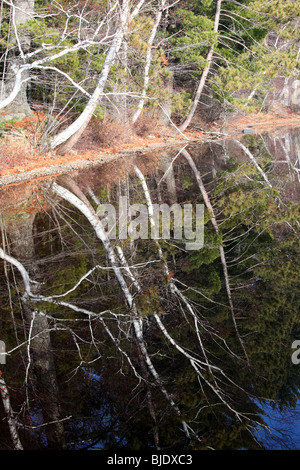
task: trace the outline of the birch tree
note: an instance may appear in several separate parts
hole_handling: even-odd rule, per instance
[[[162,16],[167,0],[161,0],[156,13],[153,26],[148,40],[147,47],[147,51],[145,60],[144,73],[143,87],[142,89],[141,98],[138,103],[137,108],[132,118],[132,123],[136,122],[140,115],[143,109],[146,100],[147,90],[150,78],[149,74],[150,70],[152,55],[152,49],[153,45]]]
[[[97,106],[107,80],[108,75],[117,54],[121,46],[129,18],[130,10],[130,5],[129,0],[124,0],[120,9],[119,16],[119,20],[115,34],[111,45],[104,61],[97,85],[82,113],[72,124],[53,138],[51,142],[51,148],[53,149],[60,146],[59,153],[67,153],[79,139],[89,122]]]
[[[20,41],[18,41],[19,51],[22,58],[21,62],[12,62],[12,69],[13,73],[10,81],[11,85],[0,103],[0,109],[4,109],[13,104],[21,92],[23,84],[30,71],[39,70],[49,70],[63,76],[78,91],[88,96],[88,100],[81,114],[69,125],[63,130],[57,133],[50,141],[50,148],[55,149],[59,148],[59,153],[66,153],[78,140],[87,126],[99,103],[112,66],[116,60],[117,54],[121,47],[128,24],[129,19],[133,19],[138,13],[145,0],[138,2],[131,10],[131,4],[129,0],[124,0],[121,5],[117,2],[110,6],[104,16],[95,23],[89,21],[85,16],[84,10],[79,17],[71,14],[67,11],[58,6],[59,14],[65,16],[65,25],[61,32],[58,40],[53,44],[42,43],[41,46],[32,51],[21,48]],[[67,73],[55,66],[55,62],[77,51],[87,51],[91,48],[100,45],[107,49],[102,67],[97,79],[96,85],[93,91],[89,93]],[[74,17],[78,25],[78,34],[74,38],[74,31],[70,30],[69,24]],[[24,21],[24,14],[32,17],[33,13],[22,9],[23,15],[20,15],[20,21]],[[13,13],[17,10],[21,11],[14,3],[6,2],[11,6]],[[64,45],[70,38],[74,39],[72,44]],[[15,30],[18,35],[18,24],[14,21]],[[38,13],[33,16],[38,19]],[[54,12],[49,15],[56,16]]]
[[[10,399],[9,393],[2,371],[0,371],[0,392],[5,413],[7,420],[14,451],[15,450],[24,450],[22,444],[20,440],[18,429],[17,419],[13,411]]]
[[[215,46],[213,44],[210,48],[206,58],[206,65],[203,71],[196,91],[190,111],[185,119],[178,127],[181,132],[184,132],[188,126],[189,126],[197,108],[200,99],[208,77],[213,59],[214,55]],[[213,31],[216,35],[218,33],[220,20],[222,0],[217,0],[216,10],[215,15]]]

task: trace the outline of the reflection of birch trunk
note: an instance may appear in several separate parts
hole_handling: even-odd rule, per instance
[[[218,223],[216,219],[212,205],[211,205],[209,197],[202,180],[200,173],[195,164],[191,156],[188,151],[184,149],[182,153],[188,162],[194,174],[198,184],[198,186],[206,206],[211,215],[211,221],[214,229],[217,234],[219,233],[219,228]],[[240,335],[237,324],[234,309],[229,279],[227,264],[225,252],[223,246],[220,246],[219,248],[226,290],[230,309],[232,318],[236,333],[248,362],[248,358],[244,343]]]
[[[104,230],[102,223],[91,205],[76,183],[68,177],[60,180],[64,182],[65,186],[68,186],[71,190],[56,183],[53,184],[52,188],[55,193],[78,209],[86,218],[93,228],[97,237],[102,243],[106,253],[109,263],[113,270],[125,299],[128,308],[132,313],[132,322],[136,339],[138,343],[146,365],[149,372],[153,377],[160,389],[162,393],[180,418],[187,437],[189,437],[188,425],[182,420],[180,411],[173,399],[166,389],[160,376],[153,364],[144,341],[143,332],[143,322],[138,313],[137,307],[134,298],[129,289],[123,274],[123,270],[119,265],[118,261],[111,243]]]
[[[205,68],[202,73],[201,77],[194,99],[193,103],[188,115],[182,124],[177,128],[182,132],[188,127],[194,115],[196,110],[207,79],[211,66],[213,58],[214,52],[214,46],[212,45],[209,50],[206,60],[207,64]],[[213,31],[217,34],[219,27],[220,17],[222,0],[218,0],[217,5],[215,16],[214,27]]]
[[[22,303],[24,313],[28,329],[30,329],[30,337],[35,338],[30,340],[29,356],[29,366],[32,365],[33,371],[37,378],[36,385],[37,394],[40,399],[40,403],[43,413],[44,423],[54,423],[46,425],[46,433],[49,448],[64,448],[64,429],[60,419],[59,394],[55,367],[51,344],[51,340],[47,318],[31,308],[25,296]],[[30,215],[26,214],[16,220],[7,221],[7,230],[11,243],[13,255],[19,260],[24,262],[28,267],[29,277],[38,279],[39,275],[38,268],[34,262],[35,248],[34,250],[33,230],[34,214]],[[38,296],[40,289],[40,283],[35,283],[31,289],[34,294]]]
[[[154,423],[153,434],[156,450],[160,450],[159,436],[157,422],[156,414],[153,402],[151,389],[148,378],[148,372],[144,357],[141,351],[139,344],[137,342],[137,349],[140,362],[141,365],[142,375],[145,382],[146,388],[147,405],[148,407],[149,413]]]
[[[0,392],[5,413],[7,420],[11,438],[12,440],[14,450],[24,450],[19,437],[17,422],[13,412],[10,400],[9,392],[4,379],[1,370],[0,372]]]
[[[250,159],[259,172],[262,176],[265,181],[270,188],[272,188],[272,186],[265,173],[261,167],[257,162],[255,158],[249,150],[248,148],[243,145],[240,141],[236,140],[235,141],[235,142],[245,153]]]
[[[233,408],[228,401],[224,399],[223,393],[221,391],[216,377],[216,373],[221,374],[222,380],[226,377],[235,387],[235,385],[225,374],[220,368],[212,364],[209,360],[201,337],[200,326],[202,326],[198,316],[192,304],[184,294],[180,291],[175,283],[175,279],[171,278],[167,263],[163,256],[162,250],[158,240],[155,240],[160,260],[162,261],[164,274],[168,278],[171,292],[178,296],[178,297],[192,317],[198,342],[203,355],[204,361],[200,360],[186,349],[179,345],[175,339],[169,334],[156,312],[154,312],[154,317],[160,330],[170,343],[184,356],[188,359],[191,365],[200,379],[206,383],[209,388],[213,391],[220,400],[229,410],[235,414],[238,420],[241,420],[242,414]],[[151,226],[155,226],[154,214],[154,210],[148,187],[144,176],[137,166],[135,167],[135,171],[141,182],[148,208],[148,212],[150,220]],[[208,380],[203,371],[204,366],[210,373],[211,380]],[[196,433],[190,428],[189,428],[196,438],[199,439]]]

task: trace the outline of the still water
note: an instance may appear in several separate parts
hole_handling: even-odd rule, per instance
[[[120,160],[79,172],[1,189],[1,243],[0,284],[1,338],[8,354],[2,369],[10,394],[11,406],[17,417],[15,424],[23,447],[27,449],[81,449],[85,448],[138,450],[271,449],[300,449],[298,420],[300,379],[297,350],[291,347],[300,337],[299,296],[299,188],[300,128],[281,129],[274,132],[212,140],[200,145],[175,147]],[[11,432],[1,407],[0,444],[2,449],[13,448]],[[191,246],[193,233],[197,243]]]

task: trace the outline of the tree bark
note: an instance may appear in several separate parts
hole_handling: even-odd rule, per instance
[[[147,90],[150,78],[149,74],[150,70],[152,55],[152,49],[153,43],[161,20],[162,14],[167,0],[161,0],[158,10],[156,14],[154,24],[152,28],[150,36],[148,40],[146,57],[144,73],[144,81],[143,85],[142,96],[138,104],[137,109],[132,118],[132,122],[135,123],[139,117],[143,109],[146,98]]]
[[[78,141],[89,123],[96,109],[103,91],[111,68],[115,60],[116,55],[121,47],[129,16],[129,0],[124,0],[120,13],[120,23],[112,43],[106,56],[97,85],[93,93],[84,110],[74,122],[64,130],[54,137],[51,143],[51,148],[56,149],[60,155],[67,154]]]
[[[233,322],[237,336],[248,363],[249,361],[245,346],[239,332],[236,320],[230,285],[225,252],[222,244],[219,248],[221,261],[223,272],[228,301]],[[216,233],[219,233],[219,227],[208,195],[202,180],[200,173],[195,164],[189,152],[184,149],[181,152],[188,162],[195,175],[198,185],[200,191],[206,206],[211,215],[211,221],[214,229]]]
[[[31,39],[29,34],[20,30],[20,26],[33,17],[34,9],[34,0],[15,0],[11,9],[10,28],[11,26],[11,36],[10,41],[15,44],[15,49],[10,57],[9,53],[7,59],[7,68],[5,69],[6,64],[4,62],[4,71],[1,86],[1,101],[11,95],[16,83],[16,70],[23,64],[23,54],[29,51],[31,43]],[[5,115],[0,118],[9,119],[15,118],[20,120],[27,116],[32,116],[33,114],[28,102],[27,93],[28,84],[30,77],[29,70],[25,69],[20,75],[21,85],[15,99],[8,104],[5,109]]]
[[[4,409],[7,419],[9,430],[13,445],[13,450],[24,450],[18,434],[18,428],[17,424],[16,419],[13,412],[10,400],[9,392],[5,381],[3,377],[2,371],[0,371],[0,392]]]

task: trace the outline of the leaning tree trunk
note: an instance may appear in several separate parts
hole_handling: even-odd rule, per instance
[[[214,46],[212,45],[210,49],[206,58],[207,64],[204,70],[203,70],[201,78],[195,95],[193,103],[188,115],[182,124],[178,128],[182,133],[189,126],[197,108],[199,101],[205,85],[210,70],[213,57],[214,53]],[[214,33],[217,33],[219,28],[220,17],[222,0],[218,0],[217,5],[216,14],[215,12],[214,30],[213,28]]]
[[[30,356],[29,363],[31,363],[33,373],[36,379],[36,397],[39,402],[42,409],[44,424],[49,423],[45,427],[48,449],[60,449],[64,448],[64,429],[60,419],[59,393],[55,366],[52,349],[48,322],[46,317],[33,310],[24,299],[23,306],[27,329],[30,333],[30,337],[35,339],[30,340]],[[35,214],[24,214],[20,217],[6,221],[6,227],[11,246],[12,255],[25,265],[32,279],[38,280],[40,275],[38,267],[34,261],[35,256],[35,252],[33,236],[33,226]],[[39,294],[40,284],[36,283],[33,288],[35,294]]]
[[[180,151],[188,162],[194,174],[201,194],[205,204],[211,216],[211,222],[214,229],[217,234],[220,232],[219,226],[212,206],[207,192],[206,190],[199,171],[196,166],[191,156],[187,150],[184,149]],[[228,301],[233,323],[235,328],[236,334],[246,358],[248,363],[249,363],[247,352],[245,347],[244,342],[241,336],[237,325],[233,302],[231,289],[229,279],[226,257],[224,249],[222,245],[220,245],[219,249],[224,278]]]
[[[139,117],[143,109],[146,100],[147,90],[149,84],[150,78],[150,71],[152,56],[152,48],[154,40],[155,39],[162,15],[166,2],[166,0],[161,0],[161,3],[159,4],[154,23],[147,44],[148,49],[146,54],[146,58],[144,72],[144,80],[143,87],[140,100],[137,107],[136,111],[132,118],[132,122],[135,123]]]
[[[120,13],[120,23],[108,52],[104,61],[97,85],[85,108],[78,118],[68,127],[52,139],[51,146],[52,149],[57,149],[58,153],[62,155],[68,153],[78,141],[89,123],[95,111],[103,92],[111,68],[114,63],[117,54],[120,49],[126,29],[129,16],[129,0],[124,0]]]
[[[162,176],[161,183],[163,180],[166,184],[167,188],[167,198],[170,205],[177,203],[177,195],[176,182],[174,172],[173,160],[169,153],[165,153],[162,157],[160,163],[160,167],[159,167],[164,173],[163,178]]]
[[[7,53],[6,57],[1,85],[1,101],[10,95],[15,85],[15,70],[19,68],[23,61],[23,55],[29,51],[31,43],[30,35],[26,31],[22,30],[21,25],[32,18],[34,11],[34,0],[14,0],[11,6],[10,13],[10,27],[9,42],[15,45],[13,51]],[[33,114],[30,108],[27,97],[27,90],[30,77],[29,71],[24,71],[22,75],[22,84],[19,92],[16,97],[5,109],[5,113],[1,117],[2,120],[12,119],[14,118],[20,120],[27,116],[32,116]]]

